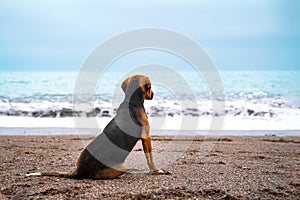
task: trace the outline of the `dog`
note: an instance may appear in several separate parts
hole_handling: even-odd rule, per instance
[[[70,173],[56,172],[47,172],[26,174],[26,176],[54,176],[79,179],[111,179],[116,178],[125,173],[126,169],[124,162],[126,158],[132,150],[137,142],[137,141],[141,139],[144,152],[150,173],[157,175],[162,174],[169,174],[168,171],[158,169],[153,160],[151,142],[149,133],[150,129],[148,118],[144,106],[144,100],[152,100],[154,95],[154,94],[151,88],[151,83],[149,78],[143,75],[134,75],[125,79],[121,85],[121,87],[125,94],[125,98],[118,108],[115,116],[104,129],[102,133],[95,138],[82,152],[77,162],[77,167],[75,171]]]

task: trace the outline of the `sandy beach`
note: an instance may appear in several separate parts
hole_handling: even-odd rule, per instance
[[[139,142],[126,161],[127,173],[115,180],[79,180],[51,177],[25,177],[25,173],[54,170],[63,171],[74,171],[77,158],[84,147],[92,138],[87,136],[80,139],[75,136],[0,136],[1,162],[0,179],[1,199],[101,199],[105,198],[112,199],[299,199],[300,193],[300,137],[255,136],[247,137],[232,136],[228,137],[223,136],[216,141],[209,139],[205,141],[203,136],[194,138],[188,137],[177,138],[167,137],[153,137],[153,151],[157,165],[164,169],[170,171],[171,175],[150,175],[147,170],[147,165]],[[203,144],[213,144],[207,152],[203,151]]]

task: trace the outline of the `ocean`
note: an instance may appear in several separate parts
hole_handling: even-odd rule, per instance
[[[221,99],[212,99],[204,78],[193,71],[177,71],[183,78],[192,90],[195,97],[197,108],[181,105],[184,99],[178,97],[176,93],[163,85],[153,82],[154,100],[144,102],[153,130],[167,131],[182,129],[181,123],[183,118],[198,119],[197,130],[204,131],[210,128],[209,124],[214,117],[224,117],[222,131],[245,131],[249,134],[251,130],[278,131],[292,131],[295,135],[300,135],[297,130],[300,130],[300,71],[220,71],[225,97],[225,109],[217,114],[212,107],[212,100],[221,101]],[[79,72],[35,72],[7,71],[0,73],[0,126],[2,130],[0,134],[5,134],[3,130],[22,128],[38,128],[42,129],[49,128],[76,128],[75,118],[96,119],[98,123],[97,128],[102,129],[114,115],[116,109],[124,96],[121,89],[120,85],[126,76],[126,72],[106,72],[98,81],[94,96],[93,107],[89,110],[74,109],[73,99],[74,89],[77,78]],[[175,87],[180,88],[179,82],[175,79],[170,78],[170,83]],[[192,131],[193,127],[183,127],[187,131]],[[192,99],[186,96],[187,101]],[[169,78],[166,74],[165,78]]]

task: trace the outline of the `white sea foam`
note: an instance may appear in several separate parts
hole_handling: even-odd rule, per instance
[[[168,100],[160,100],[146,101],[145,106],[151,123],[152,129],[157,130],[205,130],[214,129],[211,125],[212,118],[224,117],[223,130],[300,130],[300,125],[298,122],[300,118],[300,109],[286,105],[282,99],[277,99],[251,100],[235,99],[226,100],[224,110],[216,111],[213,107],[212,100],[208,99],[199,99],[194,105],[188,100],[184,101]],[[50,127],[73,128],[78,126],[75,122],[75,117],[85,119],[87,126],[82,128],[96,128],[103,129],[115,114],[118,104],[112,105],[112,103],[105,101],[97,101],[91,106],[87,106],[92,110],[76,110],[71,102],[58,102],[44,101],[22,102],[18,102],[0,101],[0,127]],[[89,122],[94,116],[98,122],[91,127]],[[185,124],[186,122],[198,121],[198,125],[192,124]]]
[[[219,100],[211,100],[205,86],[205,82],[192,72],[182,73],[195,92],[197,100],[192,102],[187,98],[180,101],[172,92],[153,84],[155,95],[153,101],[145,101],[145,107],[151,123],[152,130],[157,131],[199,130],[206,131],[212,128],[211,123],[212,118],[226,118],[221,130],[300,130],[300,107],[299,72],[285,72],[255,71],[253,72],[221,72],[226,96],[224,109],[215,109],[224,103]],[[7,127],[16,128],[20,127],[31,128],[69,128],[78,128],[74,117],[85,119],[87,123],[83,128],[100,130],[104,128],[114,115],[119,104],[122,100],[124,94],[120,91],[120,95],[117,99],[112,98],[115,88],[121,90],[119,86],[124,74],[106,74],[107,78],[97,90],[95,96],[96,101],[89,104],[85,102],[81,105],[74,106],[72,102],[72,95],[76,78],[76,73],[50,73],[46,74],[41,72],[29,73],[18,73],[11,72],[0,74],[0,127]],[[94,118],[98,119],[95,124],[88,123]],[[172,84],[177,85],[176,78]],[[200,122],[195,126],[194,121]],[[111,104],[111,100],[117,101]],[[192,124],[185,123],[186,121]]]

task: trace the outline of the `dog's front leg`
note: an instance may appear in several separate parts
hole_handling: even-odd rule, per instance
[[[146,157],[147,163],[149,167],[151,173],[158,174],[164,174],[169,173],[162,170],[159,170],[155,164],[153,158],[152,153],[152,149],[151,140],[149,134],[149,127],[145,127],[142,134],[142,143],[144,152]]]

